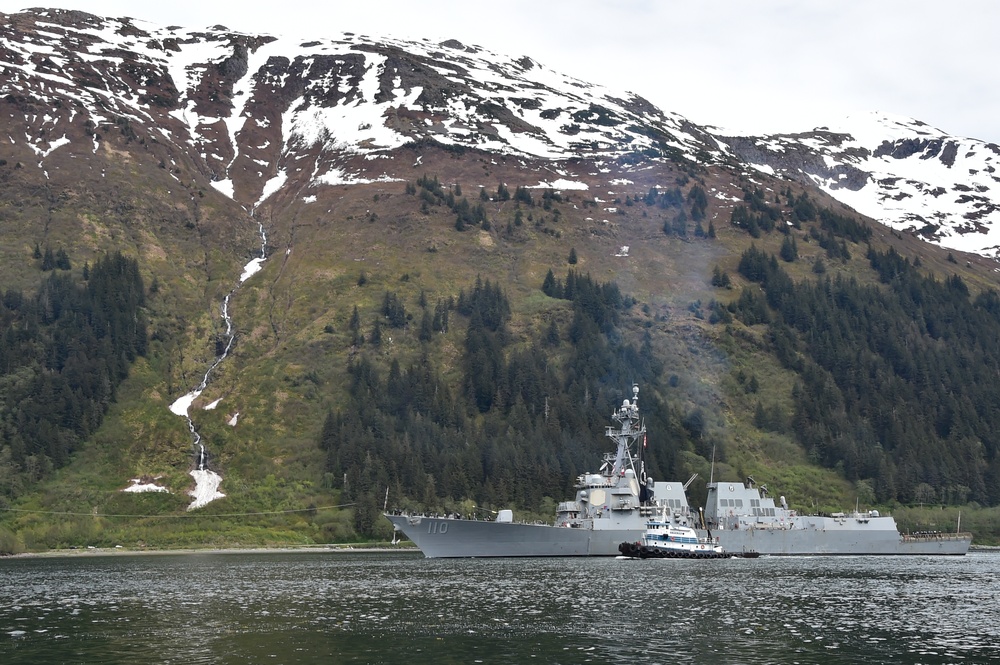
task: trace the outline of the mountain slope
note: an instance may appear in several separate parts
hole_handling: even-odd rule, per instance
[[[169,163],[194,157],[216,188],[250,210],[273,194],[294,191],[309,197],[317,186],[397,180],[407,165],[395,164],[393,149],[427,140],[457,150],[472,148],[519,158],[562,163],[570,159],[589,158],[598,172],[614,164],[659,155],[721,161],[725,151],[763,170],[810,182],[869,217],[953,249],[994,256],[997,245],[992,229],[997,216],[995,164],[1000,148],[984,142],[953,137],[914,120],[879,115],[849,119],[843,128],[796,135],[760,137],[716,137],[676,114],[664,113],[639,97],[623,95],[555,73],[526,57],[511,59],[454,40],[440,44],[378,40],[346,33],[339,38],[305,42],[231,33],[221,28],[203,31],[156,27],[127,19],[104,19],[76,12],[38,10],[5,20],[4,51],[7,104],[21,103],[9,116],[28,127],[24,140],[44,171],[46,158],[84,133],[96,151],[100,142],[92,128],[127,123],[127,132],[150,131],[149,140],[169,154]],[[571,174],[561,165],[546,182],[573,187]]]
[[[377,509],[388,486],[394,501],[462,511],[467,501],[539,511],[568,492],[571,479],[600,459],[604,414],[632,381],[643,381],[654,445],[650,464],[657,477],[703,476],[691,488],[698,493],[711,470],[736,478],[750,472],[783,482],[791,499],[841,509],[861,487],[866,501],[911,501],[930,492],[943,501],[994,501],[988,487],[999,444],[990,436],[991,408],[955,448],[971,459],[937,476],[907,456],[917,445],[879,457],[868,422],[840,368],[820,363],[815,330],[781,328],[775,284],[740,268],[749,247],[784,256],[790,280],[855,283],[894,293],[868,256],[901,256],[915,294],[922,273],[972,286],[964,301],[989,333],[989,302],[973,298],[997,286],[989,260],[969,256],[960,266],[943,251],[854,215],[805,176],[824,167],[858,187],[878,155],[785,141],[788,164],[804,165],[792,181],[768,174],[778,148],[765,150],[761,139],[722,139],[635,96],[621,95],[551,72],[528,58],[510,59],[453,41],[411,43],[350,35],[304,43],[214,29],[194,31],[53,10],[33,10],[1,21],[4,153],[0,286],[34,295],[49,277],[33,248],[67,251],[73,280],[110,249],[136,257],[147,289],[150,341],[99,429],[65,469],[46,477],[45,491],[5,491],[28,507],[65,510],[82,504],[103,515],[171,515],[177,522],[38,524],[28,517],[11,524],[26,547],[120,538],[154,543],[213,542],[328,541],[378,532]],[[181,521],[202,446],[226,496]],[[799,413],[799,385],[821,386],[844,404],[843,414]],[[919,343],[939,347],[935,313],[893,307],[893,318],[908,317]],[[961,433],[948,425],[944,409],[921,453]],[[28,462],[0,452],[0,478],[23,478]],[[848,429],[865,463],[837,464]],[[130,485],[164,487],[171,493],[125,494]],[[356,503],[353,512],[313,509]],[[872,361],[871,374],[897,371]],[[257,515],[216,522],[217,514]],[[809,429],[788,426],[798,413]],[[757,231],[732,222],[754,218]],[[962,400],[951,412],[971,413]]]
[[[861,213],[895,229],[911,232],[928,241],[952,249],[997,258],[1000,254],[1000,204],[996,199],[1000,186],[1000,145],[951,136],[913,119],[874,114],[845,121],[844,127],[834,130],[823,128],[810,133],[756,137],[729,137],[722,139],[742,159],[770,173],[815,184],[831,195]]]
[[[249,209],[279,189],[392,179],[391,149],[426,139],[457,149],[472,148],[521,157],[560,160],[585,155],[599,161],[612,161],[632,153],[659,149],[690,153],[713,145],[705,133],[678,116],[661,112],[640,97],[615,97],[607,90],[557,74],[525,57],[513,60],[453,41],[437,44],[375,40],[346,33],[340,38],[305,42],[233,34],[221,29],[198,31],[148,26],[125,19],[103,19],[79,13],[56,10],[22,14],[4,22],[3,57],[9,63],[3,85],[9,96],[27,103],[19,120],[31,126],[26,140],[40,161],[74,138],[67,125],[95,125],[125,119],[136,132],[142,127],[169,152],[171,164],[182,155],[199,158],[218,188]],[[39,117],[39,105],[54,110]]]

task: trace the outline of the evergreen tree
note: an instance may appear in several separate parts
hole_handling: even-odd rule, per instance
[[[419,340],[422,342],[428,342],[432,339],[434,327],[433,324],[433,318],[429,311],[425,309],[422,316],[421,321],[419,335]]]
[[[514,200],[520,203],[523,203],[529,206],[533,206],[534,204],[530,191],[527,187],[521,186],[517,186],[515,190]]]
[[[558,346],[560,340],[558,327],[555,320],[550,320],[545,339],[547,345],[551,347]]]
[[[681,238],[687,238],[687,216],[683,209],[679,210],[672,223],[672,230],[674,234]]]
[[[724,288],[731,288],[731,279],[726,272],[722,271],[720,267],[716,265],[713,270],[713,275],[710,283],[714,286]]]
[[[47,247],[46,248],[43,255],[41,266],[41,271],[50,271],[54,269],[56,265],[54,253],[52,252],[51,248]]]
[[[779,254],[782,259],[786,262],[794,262],[798,257],[797,246],[794,237],[789,235],[784,238]]]
[[[351,344],[356,347],[360,346],[364,343],[364,339],[360,332],[360,315],[357,306],[355,305],[351,316],[349,320],[348,328],[351,335]]]
[[[707,195],[704,189],[699,185],[694,185],[689,192],[688,196],[688,200],[691,205],[691,218],[696,221],[704,220],[706,214],[708,202]]]

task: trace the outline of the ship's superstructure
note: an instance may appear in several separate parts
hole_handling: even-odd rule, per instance
[[[557,506],[556,527],[614,529],[636,527],[636,517],[651,515],[655,497],[664,500],[666,505],[675,506],[686,515],[688,508],[683,489],[675,483],[656,483],[645,475],[644,469],[643,450],[646,444],[646,427],[639,414],[638,401],[638,386],[633,385],[633,400],[624,399],[621,407],[612,414],[614,424],[606,427],[606,436],[615,443],[615,450],[604,455],[603,462],[599,472],[579,475],[575,484],[577,491],[575,500],[562,502]]]
[[[934,533],[900,534],[894,518],[874,510],[826,515],[804,515],[789,508],[783,495],[776,504],[764,485],[758,486],[750,476],[745,483],[715,482],[708,483],[708,497],[705,510],[705,525],[727,552],[753,551],[762,554],[781,555],[836,554],[842,555],[905,554],[966,554],[971,543],[971,533]]]

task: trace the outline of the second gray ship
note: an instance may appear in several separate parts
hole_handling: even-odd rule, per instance
[[[733,553],[750,552],[773,555],[964,555],[970,547],[972,534],[960,532],[960,524],[954,532],[924,532],[901,534],[893,517],[875,510],[819,515],[802,514],[790,508],[782,495],[776,504],[765,486],[758,486],[750,476],[745,483],[709,482],[704,524],[726,551]]]

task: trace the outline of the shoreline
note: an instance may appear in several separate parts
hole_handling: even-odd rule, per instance
[[[61,558],[98,556],[150,555],[207,554],[211,555],[242,554],[330,553],[334,554],[357,553],[390,553],[395,552],[420,553],[416,547],[328,545],[294,545],[288,546],[253,547],[187,547],[172,549],[150,548],[109,547],[103,548],[93,547],[74,549],[61,549],[36,552],[26,552],[0,557],[0,561],[7,559],[30,558]]]
[[[100,547],[92,547],[73,549],[60,549],[37,552],[26,552],[9,555],[0,555],[0,561],[23,558],[59,558],[138,555],[146,556],[169,555],[179,555],[278,554],[317,553],[341,554],[356,553],[404,553],[419,554],[420,550],[412,544],[400,546],[379,546],[375,545],[355,546],[344,544],[330,545],[300,545],[241,547],[237,546],[225,547],[186,547],[171,549],[158,548]],[[972,544],[968,552],[1000,552],[1000,546]]]

